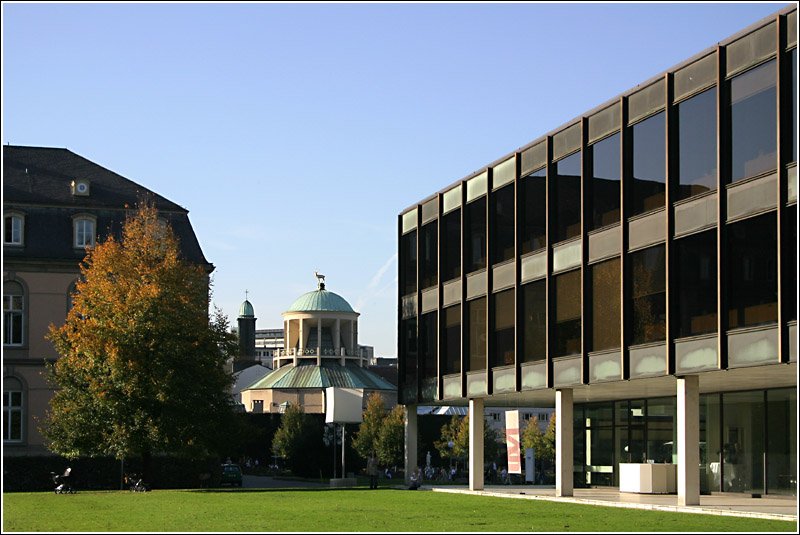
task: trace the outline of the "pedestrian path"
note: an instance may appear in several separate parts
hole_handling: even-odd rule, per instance
[[[754,498],[749,495],[730,493],[722,493],[710,495],[700,495],[700,505],[680,506],[676,495],[654,495],[620,492],[617,488],[609,487],[582,489],[574,489],[574,497],[557,497],[553,487],[522,485],[490,485],[479,491],[472,491],[465,487],[425,485],[429,489],[438,492],[462,493],[522,499],[543,500],[640,509],[758,518],[798,522],[798,504],[797,497],[781,496],[771,496]]]

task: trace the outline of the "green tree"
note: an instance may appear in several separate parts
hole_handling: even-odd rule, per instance
[[[126,219],[119,240],[113,236],[86,252],[72,306],[62,327],[51,325],[48,337],[61,357],[49,368],[49,379],[56,390],[41,428],[50,450],[65,457],[89,456],[142,457],[145,477],[150,478],[150,458],[157,452],[194,456],[210,454],[221,427],[231,417],[230,375],[224,371],[224,361],[232,347],[225,317],[218,310],[211,321],[208,314],[209,282],[205,268],[188,262],[181,257],[178,241],[170,227],[159,221],[156,208],[145,204]]]
[[[448,459],[452,461],[466,460],[469,455],[469,420],[468,416],[461,417],[454,415],[450,421],[442,427],[440,440],[434,441],[434,446],[440,454],[443,459]],[[484,462],[497,459],[503,446],[500,435],[485,419],[483,440],[484,448]]]
[[[376,445],[377,457],[380,463],[386,466],[394,466],[402,464],[404,459],[405,429],[405,416],[403,407],[398,405],[385,417],[379,430]]]
[[[317,447],[321,441],[321,434],[312,420],[304,411],[301,405],[289,403],[284,413],[281,417],[281,423],[274,436],[272,444],[273,453],[283,458],[286,464],[292,472],[298,475],[308,475],[307,464],[307,454],[311,451],[317,451]]]
[[[352,442],[352,446],[362,459],[367,459],[377,451],[377,443],[379,435],[383,422],[386,417],[386,411],[383,398],[381,394],[377,392],[373,392],[368,398],[366,407],[363,414],[359,429]]]
[[[523,432],[521,439],[523,449],[533,448],[535,452],[535,459],[541,461],[555,462],[555,423],[556,415],[552,414],[546,431],[543,434],[538,424],[538,418],[532,418]]]

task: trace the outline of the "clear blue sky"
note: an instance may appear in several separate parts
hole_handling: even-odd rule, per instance
[[[2,143],[67,148],[185,206],[207,259],[215,264],[213,300],[234,323],[247,289],[261,328],[282,327],[281,313],[301,294],[316,288],[315,269],[326,275],[328,289],[346,298],[361,315],[359,341],[383,356],[396,355],[396,216],[406,207],[784,7],[788,3],[502,4],[24,4],[2,3]]]

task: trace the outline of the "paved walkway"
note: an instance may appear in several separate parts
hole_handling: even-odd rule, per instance
[[[651,495],[620,492],[617,488],[609,487],[582,489],[575,489],[573,497],[556,497],[554,488],[526,485],[488,485],[481,491],[471,491],[465,487],[423,485],[424,488],[439,492],[462,493],[524,499],[544,500],[641,509],[734,516],[794,521],[798,522],[798,502],[796,497],[782,496],[771,496],[753,499],[750,495],[727,493],[700,496],[700,505],[690,506],[678,506],[676,495]]]

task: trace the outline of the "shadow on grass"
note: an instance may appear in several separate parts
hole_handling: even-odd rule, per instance
[[[189,489],[188,492],[199,493],[258,493],[291,492],[333,492],[346,490],[349,491],[384,491],[407,490],[403,488],[383,487],[376,489],[371,489],[363,487],[277,487],[273,488],[218,488],[196,489]]]

